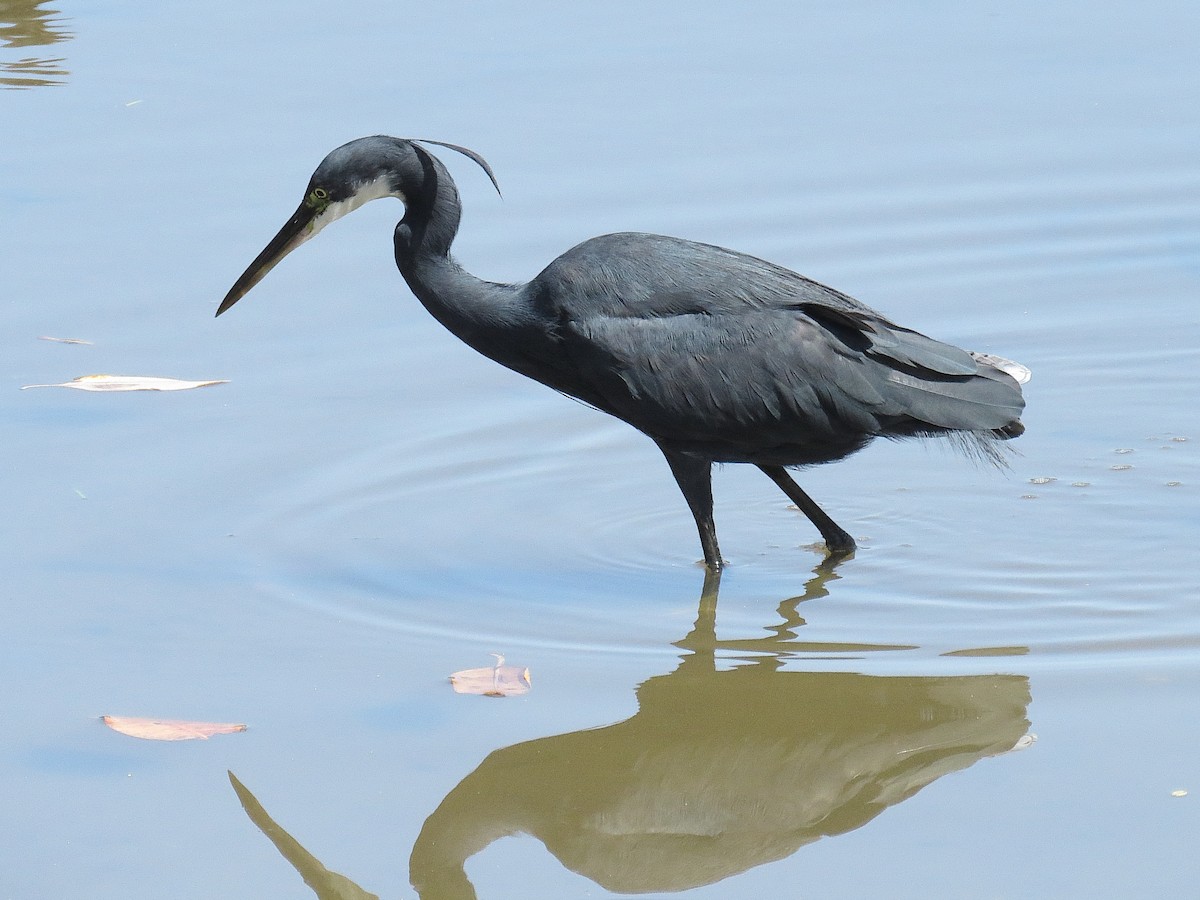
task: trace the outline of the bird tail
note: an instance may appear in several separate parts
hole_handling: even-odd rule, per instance
[[[1010,458],[1019,452],[1008,441],[1024,432],[1024,426],[1017,421],[1003,428],[987,431],[958,431],[938,432],[937,436],[944,436],[955,450],[980,463],[988,464],[1007,470],[1010,466]]]
[[[1019,417],[1024,405],[1019,386],[1030,379],[1030,370],[1023,365],[1001,357],[971,351],[970,356],[977,365],[977,373],[967,378],[941,375],[932,372],[892,371],[887,380],[902,393],[907,414],[903,423],[892,426],[891,435],[897,437],[928,436],[945,438],[958,451],[980,462],[1007,469],[1014,450],[1007,442],[1023,434],[1025,428]]]

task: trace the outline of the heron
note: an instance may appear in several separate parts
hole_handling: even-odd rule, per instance
[[[1003,357],[961,349],[901,326],[842,292],[762,259],[713,245],[649,233],[615,233],[591,238],[566,251],[528,282],[507,284],[483,280],[465,271],[450,253],[463,212],[458,188],[430,145],[462,153],[481,167],[499,192],[494,171],[479,153],[453,143],[377,135],[353,140],[329,152],[313,173],[298,209],[233,285],[215,313],[220,316],[253,288],[281,259],[333,222],[372,200],[391,197],[401,200],[405,211],[394,231],[395,263],[415,298],[453,335],[499,364],[623,421],[650,438],[662,453],[695,520],[706,567],[717,573],[724,566],[713,516],[712,468],[715,463],[753,464],[772,480],[820,532],[830,556],[848,557],[857,543],[799,487],[787,470],[844,459],[877,438],[949,437],[962,450],[1003,466],[1002,441],[1021,435],[1022,389],[1030,370]]]

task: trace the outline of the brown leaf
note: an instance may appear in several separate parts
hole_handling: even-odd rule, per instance
[[[149,740],[172,741],[200,739],[206,739],[215,734],[225,734],[245,731],[248,727],[244,724],[201,722],[194,721],[114,716],[102,716],[103,722],[113,730],[134,737]]]
[[[527,693],[532,686],[528,668],[508,665],[504,665],[504,657],[498,654],[493,654],[497,659],[496,665],[491,667],[470,669],[457,672],[449,677],[455,693],[472,694],[495,697],[511,696]]]
[[[184,390],[229,382],[225,380],[190,381],[152,376],[126,376],[102,374],[79,376],[68,382],[52,384],[25,385],[21,389],[49,387],[61,387],[96,392],[139,391],[169,391]]]

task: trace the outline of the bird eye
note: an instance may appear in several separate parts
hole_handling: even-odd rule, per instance
[[[318,187],[312,190],[305,201],[305,205],[314,210],[319,214],[323,212],[330,205],[329,193],[326,188]]]

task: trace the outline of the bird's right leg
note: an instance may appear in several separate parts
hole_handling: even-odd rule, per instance
[[[839,555],[848,553],[856,549],[856,544],[852,536],[840,527],[801,489],[782,466],[760,465],[757,466],[787,495],[818,529],[824,539],[831,554]]]
[[[695,519],[706,565],[713,572],[721,570],[725,564],[718,547],[713,512],[713,502],[711,486],[711,461],[705,458],[667,448],[659,444],[660,448]]]

